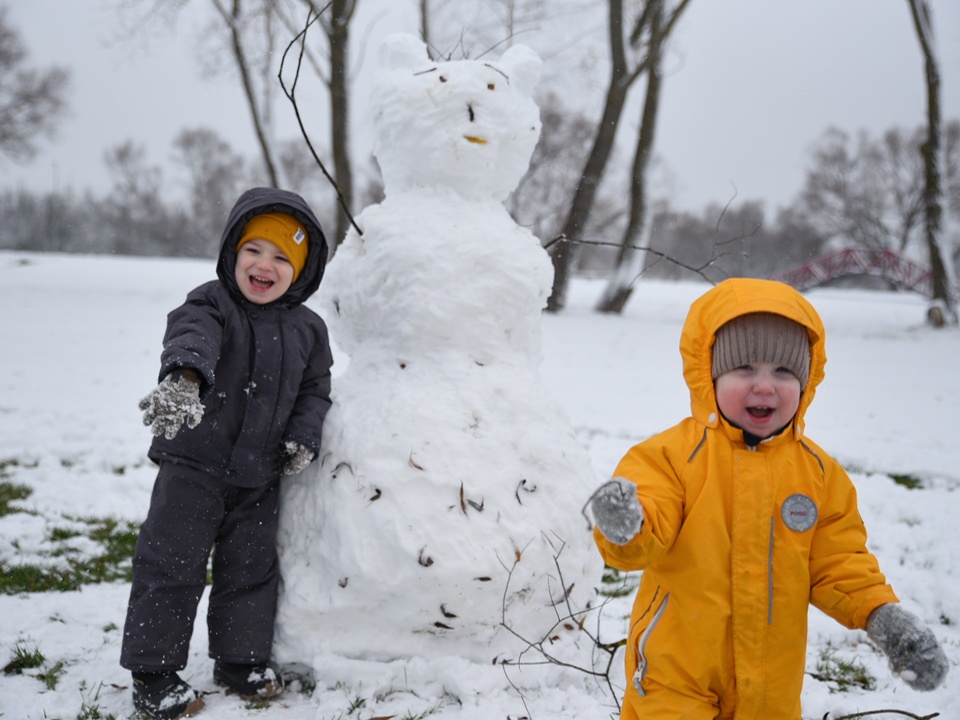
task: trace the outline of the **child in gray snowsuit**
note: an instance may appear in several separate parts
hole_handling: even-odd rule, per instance
[[[293,192],[257,187],[244,193],[231,211],[222,238],[216,279],[191,291],[183,305],[168,314],[158,386],[139,404],[155,436],[148,455],[160,465],[147,518],[141,528],[133,560],[133,581],[124,630],[121,665],[133,673],[133,704],[147,717],[167,719],[191,715],[203,707],[202,697],[176,674],[186,666],[193,623],[206,580],[208,559],[213,548],[212,582],[207,619],[210,656],[215,660],[213,680],[245,698],[268,698],[282,692],[282,683],[269,665],[279,578],[275,544],[281,476],[301,472],[319,453],[323,419],[329,407],[331,355],[325,322],[302,303],[318,289],[326,263],[327,245],[318,220],[304,200]]]

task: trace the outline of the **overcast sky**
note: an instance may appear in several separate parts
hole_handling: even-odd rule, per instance
[[[726,202],[736,189],[739,199],[764,199],[770,210],[789,203],[802,186],[810,146],[830,124],[853,133],[864,128],[875,134],[893,126],[915,127],[925,121],[925,90],[922,59],[906,0],[693,0],[676,31],[668,52],[655,151],[668,172],[660,174],[676,206],[700,210],[708,202]],[[124,37],[115,9],[116,0],[7,0],[9,22],[24,36],[33,66],[63,65],[71,68],[70,112],[54,141],[45,141],[37,158],[22,167],[0,158],[0,188],[107,192],[110,184],[103,160],[104,151],[129,139],[146,146],[151,163],[167,164],[173,137],[184,127],[214,127],[240,152],[251,158],[257,154],[248,114],[238,83],[230,72],[213,73],[203,56],[213,47],[204,41],[202,18],[210,16],[207,0],[192,0],[174,31],[159,23],[147,27],[144,37]],[[944,119],[960,118],[960,1],[933,0],[940,58]],[[353,38],[373,43],[376,36],[395,31],[416,32],[411,0],[388,0],[386,16],[375,23],[369,35],[361,31],[380,2],[361,0]],[[276,113],[283,137],[299,137],[286,99]],[[606,84],[605,73],[598,71],[594,82],[599,93]],[[355,155],[367,141],[361,132],[354,140]],[[368,62],[357,70],[359,79],[372,68]],[[603,33],[601,21],[584,30]],[[362,112],[363,98],[356,98],[354,112]]]

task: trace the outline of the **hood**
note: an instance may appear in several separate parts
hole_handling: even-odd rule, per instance
[[[236,282],[234,272],[237,244],[247,223],[255,215],[270,212],[282,212],[294,216],[304,227],[308,234],[308,254],[303,271],[287,292],[271,306],[291,307],[304,303],[318,288],[327,263],[328,247],[318,219],[302,197],[292,192],[274,188],[259,187],[248,190],[241,195],[230,212],[221,240],[217,271],[218,277],[241,303],[247,303]]]
[[[691,394],[691,410],[693,417],[704,425],[715,427],[721,422],[712,379],[712,350],[717,330],[728,321],[745,314],[757,312],[772,312],[788,318],[806,328],[811,344],[811,364],[809,381],[801,395],[799,407],[793,425],[794,432],[800,436],[803,431],[803,418],[824,375],[826,361],[824,327],[816,310],[799,292],[784,283],[767,280],[744,278],[734,278],[723,281],[704,294],[692,304],[682,331],[680,343],[684,378]]]

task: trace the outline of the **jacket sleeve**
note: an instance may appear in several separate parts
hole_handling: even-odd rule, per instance
[[[320,449],[323,421],[331,405],[331,369],[333,362],[327,330],[323,321],[317,318],[313,343],[298,395],[289,418],[283,440],[291,440],[309,448],[318,456]]]
[[[208,291],[210,285],[203,285],[190,292],[184,304],[169,313],[161,357],[160,380],[177,368],[191,368],[201,376],[201,394],[205,394],[214,382],[215,370],[219,357],[223,332],[223,317],[216,294]]]
[[[847,627],[864,629],[870,613],[881,604],[899,601],[880,569],[878,560],[867,548],[867,531],[859,513],[855,487],[844,469],[831,460],[825,468],[825,489],[818,523],[810,550],[809,564],[811,576],[811,604]]]
[[[664,441],[664,435],[660,435],[634,446],[617,466],[614,476],[625,478],[636,484],[639,499],[643,508],[644,518],[640,533],[624,545],[616,545],[604,537],[598,528],[594,528],[594,538],[604,562],[608,565],[624,571],[635,571],[642,570],[657,562],[673,545],[682,523],[684,502],[684,490],[669,449],[670,445]]]

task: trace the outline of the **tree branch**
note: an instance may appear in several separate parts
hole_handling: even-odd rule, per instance
[[[285,95],[291,103],[302,135],[316,163],[337,194],[338,203],[353,227],[361,237],[363,233],[350,212],[343,194],[336,181],[330,174],[319,157],[305,128],[295,96],[297,82],[299,78],[305,51],[307,32],[310,26],[320,18],[321,14],[329,8],[332,3],[327,3],[316,15],[311,18],[312,13],[308,12],[307,20],[304,27],[290,42],[284,52],[281,61],[278,78]],[[293,82],[288,90],[283,78],[283,71],[287,56],[291,49],[299,40],[300,50]]]
[[[600,615],[611,598],[607,599],[596,608],[577,610],[572,607],[569,590],[566,586],[559,563],[559,558],[565,546],[562,542],[553,558],[561,591],[559,598],[552,603],[557,620],[540,640],[532,641],[517,632],[507,621],[507,601],[511,579],[519,560],[515,560],[508,570],[508,577],[503,591],[501,626],[526,646],[515,660],[502,660],[500,664],[507,676],[506,668],[510,666],[520,667],[524,666],[553,665],[574,670],[595,678],[603,683],[616,704],[618,714],[620,710],[619,696],[613,685],[611,673],[616,654],[626,643],[626,638],[610,643],[602,643],[599,638]],[[546,644],[552,642],[559,628],[569,630],[577,629],[588,637],[594,648],[606,654],[606,664],[599,669],[587,668],[568,662],[551,653]],[[587,614],[597,611],[597,630],[592,632],[586,628]],[[538,661],[525,661],[524,656],[529,652],[534,652],[544,659]],[[511,685],[520,692],[518,688],[511,681]]]
[[[226,24],[230,32],[232,48],[244,91],[251,114],[255,132],[271,183],[275,187],[279,187],[279,179],[273,159],[271,149],[267,139],[251,78],[238,24],[240,15],[240,0],[233,0],[232,8],[229,12],[218,0],[212,0],[214,6]]]

